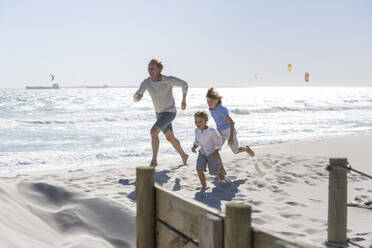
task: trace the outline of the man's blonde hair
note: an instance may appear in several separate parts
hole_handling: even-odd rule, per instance
[[[224,98],[214,89],[216,88],[212,87],[210,88],[209,88],[207,93],[206,96],[207,97],[218,101],[218,104],[221,104],[222,103],[221,99]]]
[[[160,59],[154,58],[149,62],[149,66],[151,64],[155,64],[157,67],[161,69],[162,72],[164,66],[163,65],[163,64]]]
[[[198,117],[206,121],[207,123],[208,119],[208,114],[204,111],[198,111],[194,114],[194,118],[197,117]]]

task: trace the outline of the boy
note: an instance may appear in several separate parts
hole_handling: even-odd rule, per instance
[[[197,128],[195,130],[195,140],[194,144],[192,148],[192,152],[196,153],[196,148],[200,147],[196,166],[197,172],[202,186],[195,189],[198,190],[203,190],[207,189],[206,181],[204,173],[208,164],[208,170],[211,175],[217,175],[221,181],[224,180],[224,174],[220,171],[221,167],[221,159],[219,154],[222,144],[222,138],[218,131],[213,128],[209,128],[207,125],[208,119],[208,114],[203,111],[199,111],[194,114],[195,124]]]

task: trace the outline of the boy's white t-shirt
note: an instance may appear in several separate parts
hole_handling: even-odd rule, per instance
[[[208,155],[212,154],[216,150],[220,150],[223,144],[223,140],[220,134],[217,130],[213,128],[209,128],[203,131],[199,130],[201,129],[196,128],[195,131],[195,140],[194,145],[196,145],[200,147],[200,148],[199,152],[204,155]]]

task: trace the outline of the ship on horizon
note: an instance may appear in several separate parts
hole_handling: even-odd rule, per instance
[[[53,83],[52,86],[26,86],[26,89],[60,89],[59,84],[57,83]],[[49,74],[50,80],[50,82],[53,82],[55,78],[56,77],[52,74]]]
[[[55,83],[51,86],[26,86],[26,89],[60,89],[59,84],[57,83]]]

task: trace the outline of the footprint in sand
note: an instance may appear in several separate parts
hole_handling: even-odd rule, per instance
[[[265,220],[270,223],[270,222],[274,222],[278,220],[279,219],[275,216],[264,214],[260,216],[262,217],[261,218]]]
[[[276,197],[274,201],[277,202],[282,202],[286,200],[288,198],[284,197],[277,197],[277,199]]]
[[[309,218],[310,221],[319,225],[320,226],[326,226],[328,225],[327,220],[317,219],[313,218]]]
[[[296,218],[301,217],[301,215],[299,214],[283,213],[281,213],[280,216],[285,218],[288,219],[298,219]]]
[[[268,222],[263,219],[259,218],[252,218],[252,222],[255,224],[259,225],[263,225],[267,223]]]
[[[297,206],[308,207],[306,205],[301,203],[290,201],[284,203],[287,204],[291,206]]]
[[[311,235],[314,234],[318,233],[322,233],[325,231],[322,229],[307,228],[302,231],[304,232]]]
[[[274,209],[280,211],[286,210],[289,208],[286,206],[277,206],[275,207],[274,208]]]
[[[316,186],[316,184],[310,181],[306,180],[304,182],[309,185],[312,186]]]
[[[301,233],[289,232],[279,232],[279,233],[284,235],[287,236],[294,238],[305,237],[306,235]]]
[[[294,224],[290,224],[289,226],[294,228],[297,229],[303,228],[303,225],[295,223]]]
[[[247,187],[246,189],[249,191],[257,191],[258,189],[254,187]]]
[[[253,184],[260,188],[262,188],[266,185],[264,181],[256,180],[255,181],[254,179]]]
[[[251,205],[258,206],[262,205],[264,203],[262,201],[254,200],[248,200],[247,202]]]

